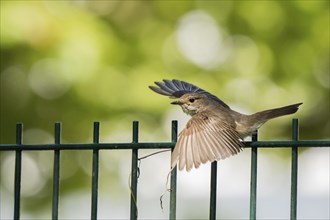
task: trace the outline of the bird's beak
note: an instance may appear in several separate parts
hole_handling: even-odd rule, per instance
[[[172,102],[171,103],[171,104],[176,105],[180,105],[184,104],[180,101],[174,101]]]

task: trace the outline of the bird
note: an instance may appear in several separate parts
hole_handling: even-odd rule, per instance
[[[282,116],[292,114],[298,111],[299,106],[304,103],[299,103],[258,112],[250,115],[240,113],[232,109],[223,101],[214,95],[190,83],[175,79],[169,80],[165,79],[161,82],[154,82],[156,86],[149,86],[150,89],[156,93],[176,99],[170,104],[178,105],[182,108],[183,112],[191,116],[184,129],[179,133],[177,141],[172,152],[171,161],[171,170],[177,165],[180,171],[186,168],[186,171],[190,171],[193,167],[198,168],[204,163],[222,160],[237,154],[243,150],[244,146],[243,142],[244,138],[250,136],[266,122],[271,119]]]

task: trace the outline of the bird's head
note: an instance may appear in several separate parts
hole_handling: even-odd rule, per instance
[[[177,100],[170,103],[176,105],[180,105],[183,111],[187,114],[191,115],[191,116],[206,109],[209,104],[209,100],[210,101],[206,95],[197,93],[186,93]]]

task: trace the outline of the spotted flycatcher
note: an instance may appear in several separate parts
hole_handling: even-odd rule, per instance
[[[197,169],[203,163],[217,161],[239,153],[244,146],[242,142],[243,138],[249,136],[270,119],[281,116],[295,113],[301,103],[291,105],[274,109],[267,110],[248,115],[242,114],[233,110],[220,99],[204,90],[192,84],[186,82],[173,79],[174,80],[163,80],[163,82],[154,82],[159,87],[153,86],[148,87],[156,93],[178,99],[170,104],[180,105],[184,113],[192,116],[184,128],[180,133],[176,144],[172,154],[171,163],[172,168],[178,163],[179,170],[186,168],[187,172],[191,170],[193,166]]]

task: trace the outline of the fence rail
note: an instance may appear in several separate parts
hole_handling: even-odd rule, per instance
[[[0,151],[16,151],[15,159],[14,192],[14,208],[13,219],[20,219],[20,204],[21,182],[22,156],[22,151],[45,151],[50,150],[54,151],[53,182],[52,211],[52,219],[57,220],[58,216],[60,180],[60,155],[62,150],[93,150],[92,167],[91,212],[91,219],[97,219],[98,195],[99,150],[117,150],[119,149],[132,150],[131,169],[131,189],[130,218],[134,220],[138,218],[137,202],[138,204],[137,195],[138,164],[138,153],[140,149],[173,149],[177,140],[177,121],[172,121],[172,133],[170,142],[146,143],[142,143],[138,142],[139,122],[133,121],[132,143],[99,143],[99,130],[100,126],[99,122],[94,122],[93,137],[93,143],[81,144],[73,144],[61,143],[61,123],[55,123],[54,138],[54,144],[23,144],[23,124],[16,124],[16,144],[0,144]],[[298,166],[298,147],[330,147],[330,140],[299,140],[299,132],[298,119],[293,119],[292,124],[292,141],[258,141],[257,133],[253,135],[252,141],[244,142],[246,148],[251,148],[251,169],[250,192],[250,219],[254,220],[257,216],[257,170],[258,148],[292,148],[291,159],[291,190],[290,219],[294,220],[297,219],[297,188]],[[217,162],[213,162],[211,166],[210,203],[209,212],[209,219],[216,220],[217,184]],[[169,219],[176,219],[176,198],[177,170],[176,168],[171,171],[171,182]]]
[[[36,150],[40,151],[51,150],[95,150],[93,149],[102,150],[120,150],[143,149],[170,149],[175,146],[175,142],[160,142],[156,143],[144,142],[140,142],[138,143],[103,143],[95,144],[97,143],[83,144],[67,144],[63,143],[57,144],[0,144],[0,151],[10,151],[19,150],[34,151]],[[251,148],[255,147],[260,148],[291,148],[292,146],[305,147],[329,147],[330,141],[326,140],[314,140],[316,141],[308,140],[300,140],[296,141],[259,141],[255,142],[249,141],[244,142],[246,148]]]

